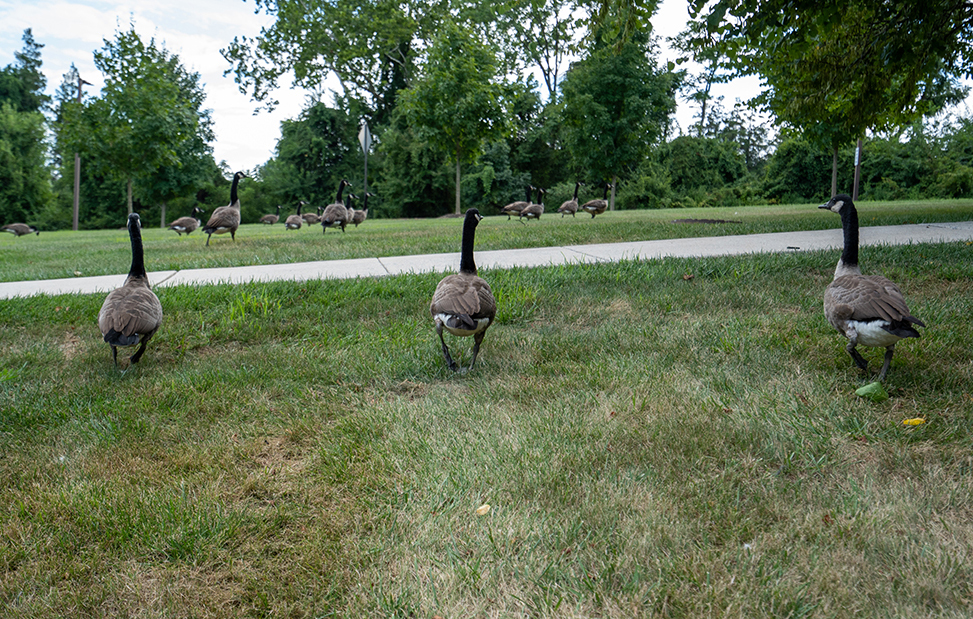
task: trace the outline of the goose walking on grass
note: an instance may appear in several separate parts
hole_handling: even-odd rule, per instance
[[[347,219],[348,215],[346,206],[342,199],[344,188],[352,184],[343,178],[339,184],[335,201],[325,207],[324,211],[321,218],[321,223],[323,228],[323,232],[326,233],[327,228],[336,225],[340,226],[343,232],[348,222]]]
[[[238,186],[240,179],[247,177],[242,171],[234,174],[231,186],[230,199],[229,205],[217,208],[213,212],[203,230],[207,235],[206,245],[208,247],[212,234],[223,234],[227,232],[231,233],[231,237],[235,242],[235,234],[241,222],[240,202],[238,196]]]
[[[537,202],[529,204],[529,205],[521,210],[519,214],[519,219],[523,224],[523,218],[539,220],[545,209],[543,202],[543,195],[547,192],[540,188],[536,188],[537,194]]]
[[[197,217],[205,212],[197,206],[194,206],[190,216],[182,217],[175,220],[168,225],[166,229],[176,231],[179,236],[184,233],[188,235],[200,226],[202,221]]]
[[[501,214],[508,214],[508,222],[513,214],[519,215],[521,211],[531,203],[531,195],[534,187],[530,185],[526,185],[526,201],[516,201],[506,205],[501,208]]]
[[[827,286],[824,297],[824,312],[828,322],[848,339],[847,352],[863,372],[869,371],[867,362],[856,349],[857,345],[885,348],[884,362],[877,379],[880,383],[885,377],[893,358],[895,344],[901,339],[921,337],[913,325],[926,326],[922,321],[912,316],[898,286],[881,275],[863,276],[858,262],[859,228],[857,211],[849,195],[840,194],[818,207],[840,214],[843,231],[843,250],[835,271],[833,281]]]
[[[579,207],[578,198],[578,193],[580,186],[584,185],[585,183],[581,181],[577,181],[575,187],[573,197],[572,199],[564,202],[562,204],[557,210],[557,212],[562,214],[562,219],[566,214],[570,214],[574,217]]]
[[[368,197],[375,197],[375,195],[370,192],[365,192],[363,200],[363,209],[352,211],[352,216],[351,221],[355,226],[357,228],[359,224],[363,223],[367,217],[368,209]]]
[[[608,191],[614,186],[610,183],[606,183],[602,199],[597,199],[591,200],[580,206],[580,209],[590,214],[592,218],[605,212],[609,204],[608,199]]]
[[[104,339],[111,347],[114,362],[117,369],[117,348],[141,344],[130,360],[131,365],[137,364],[143,354],[149,341],[159,328],[163,319],[163,311],[159,299],[150,288],[145,268],[144,261],[140,219],[138,214],[134,213],[128,216],[128,227],[132,250],[132,262],[128,276],[122,286],[112,291],[105,300],[98,316],[98,324]]]
[[[39,231],[37,228],[21,223],[5,224],[0,230],[13,234],[18,237],[32,233],[39,236]]]
[[[272,225],[278,222],[280,214],[281,206],[277,204],[275,214],[267,214],[261,217],[259,221],[260,223],[268,225]]]
[[[301,215],[305,223],[309,226],[319,224],[321,220],[321,214],[322,210],[319,206],[316,213],[310,213],[306,212]],[[305,205],[307,203],[301,203]]]
[[[482,218],[476,209],[468,209],[465,216],[462,235],[460,268],[458,274],[448,275],[439,282],[430,305],[430,309],[442,346],[443,355],[447,365],[453,372],[458,371],[459,367],[452,358],[443,336],[444,330],[458,337],[474,336],[474,345],[469,370],[474,366],[481,343],[487,329],[493,322],[496,312],[496,303],[489,284],[478,276],[473,253],[476,226]]]
[[[285,230],[296,230],[301,228],[304,222],[301,213],[302,208],[305,203],[299,200],[296,214],[289,215],[285,221]]]

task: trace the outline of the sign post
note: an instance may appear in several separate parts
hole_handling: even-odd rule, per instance
[[[367,166],[368,154],[372,141],[371,135],[366,121],[363,125],[358,135],[358,138],[364,153],[364,173],[363,196],[367,194]]]

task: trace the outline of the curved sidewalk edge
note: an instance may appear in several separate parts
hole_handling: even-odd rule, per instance
[[[839,248],[843,241],[841,228],[825,230],[693,238],[487,251],[477,251],[476,260],[480,268],[493,269],[554,266],[564,264],[609,262],[638,259],[645,260],[673,257],[680,258],[831,249]],[[304,281],[314,279],[346,279],[415,273],[448,272],[457,269],[458,253],[448,253],[281,264],[152,272],[148,274],[152,287],[192,284],[197,285],[281,281]],[[973,221],[965,222],[868,227],[860,229],[860,244],[865,245],[889,245],[973,241]],[[127,275],[116,275],[0,283],[0,299],[40,295],[105,293],[121,285]]]

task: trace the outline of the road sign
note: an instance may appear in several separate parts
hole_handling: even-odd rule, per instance
[[[367,123],[364,123],[358,135],[358,138],[364,152],[368,152],[372,143],[372,139]]]

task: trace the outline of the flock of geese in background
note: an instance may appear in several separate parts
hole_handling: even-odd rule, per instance
[[[868,363],[857,350],[858,345],[885,349],[884,362],[876,380],[883,381],[890,367],[896,343],[902,339],[921,337],[915,326],[927,326],[911,314],[897,285],[881,275],[863,276],[858,262],[859,226],[857,211],[850,196],[841,193],[819,207],[840,215],[844,246],[833,277],[824,294],[824,313],[829,323],[847,339],[846,351],[863,372],[868,372]],[[478,276],[474,258],[474,241],[476,228],[482,217],[476,209],[468,209],[463,223],[459,272],[445,277],[438,284],[429,307],[447,366],[455,372],[462,368],[452,358],[443,335],[444,331],[458,337],[473,337],[474,344],[468,370],[472,370],[487,329],[493,324],[496,314],[496,301],[488,283]],[[109,293],[98,315],[98,323],[105,342],[110,345],[114,362],[118,367],[117,348],[140,346],[130,358],[130,367],[140,360],[149,341],[162,325],[163,307],[150,287],[145,267],[139,214],[129,214],[127,225],[132,247],[131,269],[123,285]],[[341,197],[349,182],[341,180],[335,201],[313,214],[300,212],[305,203],[299,203],[297,214],[286,217],[285,227],[293,229],[320,223],[325,231],[330,227],[361,223],[367,215],[367,193],[362,211],[351,209],[349,196]],[[212,234],[230,233],[233,240],[240,223],[240,204],[237,192],[239,181],[246,175],[238,171],[233,178],[229,205],[216,208],[202,229],[207,235],[207,247]],[[540,217],[543,212],[543,190],[527,186],[525,200],[507,205],[501,210],[510,218],[516,213],[521,220]],[[557,210],[564,216],[581,210],[595,216],[607,209],[607,193],[612,185],[606,185],[604,198],[578,205],[577,194],[583,183],[577,182],[572,200],[567,201]],[[187,235],[201,225],[195,216],[203,212],[195,206],[192,215],[172,222],[168,228]],[[35,228],[22,224],[8,224],[0,229],[18,236],[38,232]],[[277,214],[264,216],[271,225],[279,220],[279,206]],[[531,202],[532,192],[537,190],[537,202]]]

